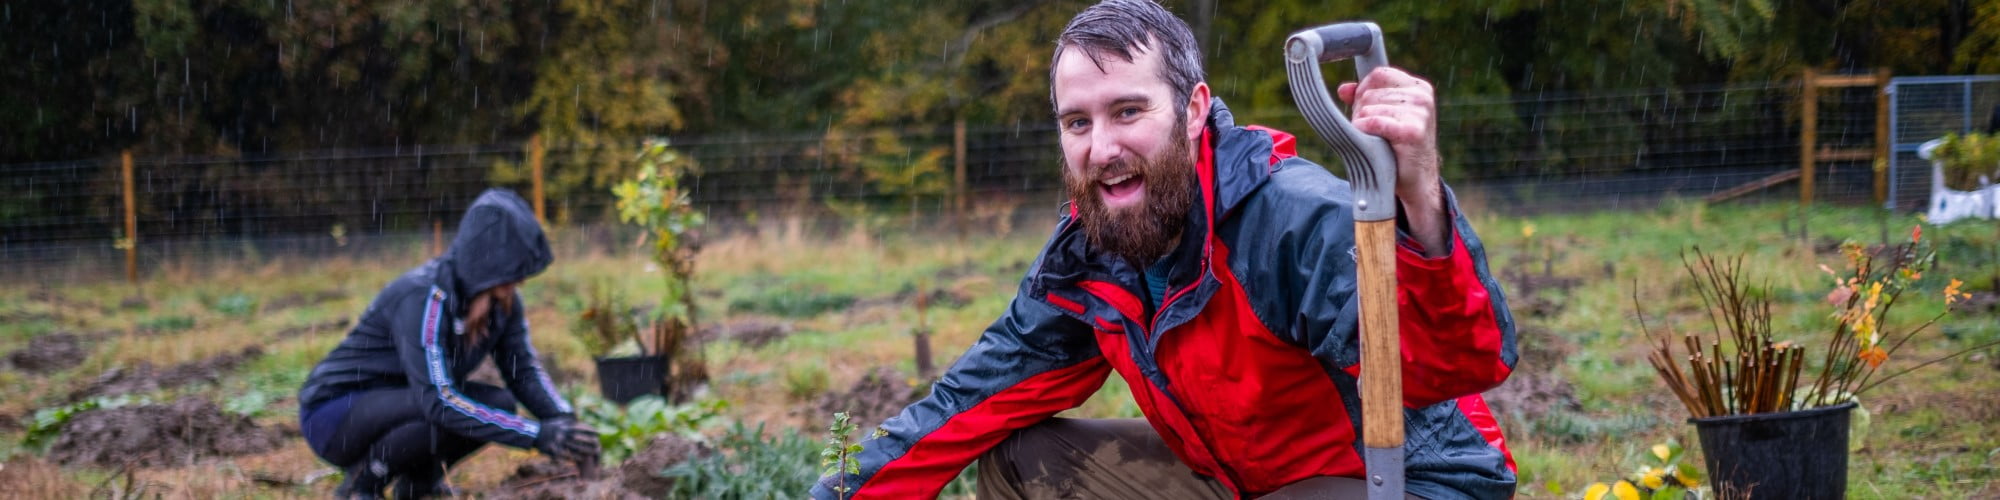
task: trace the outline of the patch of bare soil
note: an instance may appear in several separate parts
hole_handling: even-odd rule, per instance
[[[719,340],[734,340],[752,349],[758,348],[789,336],[794,330],[791,322],[773,318],[753,316],[747,317],[735,317],[716,322],[710,322],[701,329],[697,337],[704,342]]]
[[[279,447],[286,437],[280,429],[259,426],[246,417],[225,412],[206,398],[190,397],[168,405],[144,405],[87,411],[73,416],[50,448],[48,458],[62,465],[90,465],[104,467],[167,467],[193,465],[199,458],[240,456],[265,452]]]
[[[42,374],[58,371],[71,367],[88,357],[90,350],[86,345],[88,339],[83,336],[67,333],[57,333],[33,338],[28,345],[9,354],[6,359],[14,368],[30,374]]]
[[[181,364],[164,369],[155,369],[151,363],[142,361],[128,367],[114,367],[102,373],[88,386],[71,394],[68,400],[75,402],[98,396],[109,396],[150,392],[162,389],[177,387],[198,382],[215,383],[239,366],[262,355],[262,349],[257,346],[250,346],[237,353],[224,353],[204,359]]]
[[[677,434],[664,433],[655,436],[646,448],[628,458],[620,466],[619,470],[624,488],[644,496],[654,498],[664,498],[671,492],[675,483],[675,479],[661,476],[660,472],[685,462],[713,454],[713,450],[703,443]]]
[[[533,500],[563,500],[575,498],[608,499],[643,499],[647,497],[627,489],[621,484],[618,469],[604,470],[593,467],[581,468],[573,464],[550,461],[536,461],[520,465],[514,474],[484,497],[491,499]]]
[[[1518,332],[1519,357],[1512,375],[1501,385],[1484,393],[1485,399],[1496,415],[1515,418],[1522,422],[1532,421],[1555,411],[1579,411],[1581,407],[1573,386],[1560,375],[1563,358],[1574,349],[1559,337],[1523,326]]]
[[[920,394],[908,384],[906,376],[892,367],[878,366],[866,374],[846,391],[835,391],[821,395],[814,404],[823,416],[838,412],[847,412],[859,429],[873,429],[888,419],[900,413],[902,409],[920,399]]]

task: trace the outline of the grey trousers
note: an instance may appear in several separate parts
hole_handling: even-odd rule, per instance
[[[981,457],[979,461],[978,497],[982,500],[1074,499],[1233,499],[1232,493],[1217,480],[1201,476],[1181,463],[1149,424],[1140,419],[1079,419],[1053,418],[1018,431]],[[1366,485],[1361,479],[1338,477],[1316,477],[1289,485],[1260,498],[1272,499],[1343,498],[1366,498]]]

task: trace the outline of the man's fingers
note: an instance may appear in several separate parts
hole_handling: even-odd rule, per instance
[[[1339,99],[1344,103],[1350,104],[1353,103],[1354,96],[1359,85],[1354,82],[1343,82],[1337,88],[1337,94]]]

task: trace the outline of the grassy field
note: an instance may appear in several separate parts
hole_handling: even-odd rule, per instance
[[[1811,345],[1826,334],[1828,279],[1818,265],[1839,265],[1838,243],[1848,239],[1870,244],[1907,239],[1916,218],[1851,208],[1816,208],[1804,222],[1793,205],[1707,207],[1670,201],[1650,211],[1475,219],[1518,318],[1523,358],[1503,396],[1493,395],[1520,470],[1522,498],[1552,497],[1552,483],[1573,498],[1590,482],[1613,480],[1637,467],[1648,446],[1667,440],[1695,442],[1686,413],[1645,364],[1645,344],[1632,316],[1635,292],[1653,323],[1686,330],[1707,327],[1698,301],[1685,286],[1678,253],[1691,244],[1722,255],[1745,254],[1753,276],[1770,282],[1777,335]],[[45,442],[30,441],[37,411],[66,406],[120,374],[150,364],[156,375],[199,364],[187,383],[133,391],[126,397],[159,403],[200,396],[269,428],[296,427],[294,395],[309,367],[336,344],[379,286],[424,258],[428,250],[414,247],[399,258],[297,260],[288,258],[156,269],[144,283],[12,283],[0,289],[0,353],[79,350],[33,372],[11,364],[0,376],[0,496],[73,497],[131,484],[168,496],[261,497],[325,496],[334,480],[310,481],[325,469],[295,436],[270,452],[131,471],[55,465]],[[720,420],[794,429],[821,440],[830,417],[823,400],[857,397],[848,389],[880,366],[893,369],[916,388],[912,333],[920,323],[931,331],[937,366],[947,366],[1005,306],[1046,233],[1043,226],[972,236],[894,234],[817,239],[743,235],[708,243],[699,259],[696,285],[702,319],[723,331],[703,348],[714,379],[703,398],[727,401]],[[2000,496],[2000,398],[2000,351],[1988,350],[1929,367],[1862,395],[1873,418],[1850,462],[1849,494],[1857,498],[1963,498]],[[587,287],[606,282],[635,298],[658,296],[660,272],[635,253],[557,232],[558,263],[524,288],[537,345],[558,382],[572,392],[596,392],[591,361],[574,331]],[[1923,281],[1933,291],[1954,277],[1989,300],[2000,270],[2000,228],[1988,221],[1925,229],[1939,244],[1940,264]],[[2000,315],[1988,308],[1956,312],[1889,361],[1890,369],[2000,338]],[[454,484],[474,494],[492,493],[532,453],[489,448],[455,471]],[[1114,377],[1101,393],[1071,413],[1080,416],[1138,416],[1125,387]],[[1944,306],[1937,294],[1925,293],[1895,319],[1908,327]],[[785,325],[785,329],[755,343],[733,336],[734,326]],[[921,316],[913,304],[919,294],[936,300]],[[244,360],[226,365],[213,361],[231,354]]]

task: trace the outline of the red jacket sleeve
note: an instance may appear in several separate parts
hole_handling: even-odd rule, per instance
[[[1468,248],[1460,218],[1455,217],[1450,253],[1442,257],[1428,258],[1410,244],[1397,246],[1397,297],[1405,405],[1416,408],[1484,391],[1502,383],[1511,373],[1512,343],[1501,323],[1502,304],[1497,300],[1498,286],[1489,287],[1491,280],[1482,266],[1483,257]]]

